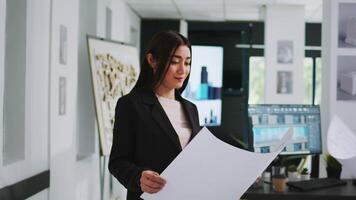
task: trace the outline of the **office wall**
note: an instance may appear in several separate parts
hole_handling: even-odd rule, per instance
[[[356,57],[356,47],[347,48],[343,47],[338,47],[339,39],[338,33],[339,31],[339,3],[353,3],[353,6],[356,6],[356,0],[325,0],[323,3],[322,47],[322,97],[321,106],[322,118],[323,148],[326,153],[326,140],[329,123],[334,115],[338,115],[351,129],[356,135],[356,125],[355,121],[356,115],[356,101],[337,101],[337,82],[338,58],[341,56],[349,56]],[[320,169],[323,176],[326,176],[324,159],[321,159],[321,164]]]
[[[78,43],[78,74],[76,79],[78,90],[77,88],[76,109],[76,129],[75,133],[76,137],[76,157],[75,168],[70,170],[75,171],[75,194],[75,200],[100,199],[100,192],[99,159],[99,149],[97,139],[94,100],[92,93],[93,92],[91,80],[91,75],[89,63],[86,36],[87,34],[95,36],[97,27],[97,6],[100,1],[94,0],[80,0],[78,13],[79,15]]]
[[[98,17],[95,11],[103,13],[106,6],[110,6],[114,16],[124,13],[124,15],[112,19],[112,24],[121,24],[113,26],[112,31],[115,32],[112,39],[139,44],[140,18],[134,14],[126,4],[112,1],[92,1],[27,0],[26,51],[27,59],[24,67],[26,72],[25,125],[25,160],[4,166],[2,162],[3,155],[1,150],[0,181],[0,188],[13,184],[45,170],[50,169],[50,188],[28,198],[32,200],[61,199],[72,199],[95,200],[100,199],[99,154],[98,139],[96,129],[94,108],[89,108],[92,104],[88,101],[84,102],[83,99],[93,99],[89,83],[90,77],[80,77],[77,73],[86,73],[89,68],[86,64],[88,59],[84,55],[87,51],[82,38],[88,31],[92,34],[97,31],[105,34],[106,19]],[[5,37],[6,17],[6,0],[0,0],[0,110],[3,114]],[[115,192],[119,199],[124,199],[125,192],[118,183],[114,181]],[[104,199],[109,199],[109,176],[106,169]],[[1,113],[0,128],[0,149],[3,149],[3,116]],[[86,104],[88,113],[83,113],[78,104]],[[89,137],[78,139],[78,132],[86,134],[93,134]],[[86,152],[88,145],[90,153],[78,159],[79,153]],[[60,54],[60,40],[64,46]],[[120,34],[121,30],[126,30],[126,34]],[[78,143],[82,144],[84,149],[79,148]],[[84,116],[84,120],[78,123],[79,119]],[[64,36],[60,39],[61,29]],[[82,139],[87,141],[80,143]],[[91,27],[87,27],[90,22]]]
[[[50,193],[49,197],[51,200],[60,199],[75,199],[76,185],[76,117],[76,111],[78,59],[78,36],[79,0],[52,0],[51,42],[51,47],[50,82],[50,168],[51,172],[50,181]],[[61,52],[62,58],[60,57]]]
[[[103,165],[103,158],[99,159],[99,145],[97,128],[95,118],[94,100],[91,84],[91,76],[88,59],[86,39],[84,38],[86,34],[94,35],[105,38],[123,42],[135,45],[139,48],[140,26],[140,18],[122,1],[98,0],[80,0],[79,31],[78,77],[77,106],[77,142],[78,146],[76,168],[76,199],[81,199],[85,200],[90,199],[100,199],[100,179],[103,178],[104,190],[103,195],[104,199],[108,199],[111,195],[116,198],[121,199],[125,199],[126,191],[122,185],[115,180],[109,180],[112,178],[107,169],[107,161],[105,166],[102,166],[104,170],[104,176],[100,177],[99,174],[100,170],[99,165]],[[110,181],[114,181],[111,189],[110,187]],[[108,9],[111,13],[108,15]]]
[[[50,199],[81,199],[86,200],[91,199],[95,200],[100,198],[100,186],[99,165],[103,164],[99,158],[99,146],[94,107],[92,90],[91,86],[90,69],[88,65],[86,43],[83,37],[87,34],[95,35],[102,37],[109,35],[112,40],[122,41],[128,43],[138,43],[140,27],[140,20],[122,0],[118,1],[112,0],[92,0],[88,1],[80,0],[73,2],[53,0],[52,31],[51,76],[51,134],[51,176]],[[113,182],[113,189],[110,188],[110,177],[106,166],[104,166],[105,171],[104,180],[104,199],[109,199],[111,192],[120,199],[124,199],[125,191],[121,185],[116,181]],[[67,26],[67,64],[60,64],[59,59],[59,34],[61,25]],[[65,114],[59,114],[60,97],[59,93],[64,90],[59,88],[59,81],[60,77],[66,77],[65,92],[65,103],[66,105]],[[108,23],[107,12],[110,8],[112,17],[109,21],[110,29],[107,28]],[[107,29],[112,32],[106,33]]]
[[[97,21],[98,19],[97,28],[97,35],[100,37],[105,37],[107,34],[111,39],[131,44],[139,47],[140,35],[141,30],[140,26],[141,20],[123,0],[102,0],[98,1],[97,12]],[[111,15],[111,20],[109,20],[107,24],[107,8],[111,10],[112,14]],[[107,29],[112,31],[110,33],[106,33]],[[107,27],[109,24],[110,28]]]
[[[5,20],[6,12],[6,0],[0,0],[0,113],[3,113],[3,106],[4,86],[4,64],[5,38],[5,32],[6,18]],[[2,150],[3,148],[3,114],[1,114],[0,117],[0,149]],[[0,155],[1,161],[3,156],[3,154],[1,150],[0,154],[1,156]],[[0,182],[0,188],[4,186],[4,183]],[[1,170],[0,171],[0,177],[3,177]],[[2,165],[2,160],[1,163],[1,167]]]
[[[96,33],[98,37],[104,38],[109,36],[108,40],[109,39],[126,43],[136,46],[139,51],[140,47],[141,20],[131,9],[123,0],[98,0],[97,9],[97,24]],[[107,168],[107,161],[106,163],[104,177],[104,199],[106,199],[111,195],[116,198],[121,200],[126,198],[126,190],[115,178],[111,177]],[[108,10],[112,11],[111,12],[111,20],[107,18],[110,14],[108,16]],[[96,143],[99,144],[98,139],[96,136]],[[113,184],[110,189],[110,180]],[[98,135],[96,127],[96,135]],[[96,164],[99,165],[98,161]],[[99,170],[95,173],[99,172]]]
[[[49,189],[45,190],[34,195],[26,199],[29,200],[48,200],[48,190]]]
[[[180,19],[180,26],[179,30],[180,34],[181,34],[186,37],[188,37],[188,23],[187,21],[182,19],[181,21]]]
[[[94,100],[92,95],[93,91],[91,80],[91,71],[90,69],[87,45],[87,35],[96,36],[96,25],[97,20],[96,16],[97,10],[97,0],[80,0],[79,13],[78,57],[78,74],[77,81],[78,85],[77,106],[77,132],[76,130],[77,138],[77,159],[82,159],[87,157],[91,155],[95,152],[95,137],[96,131],[95,111]]]
[[[304,10],[303,6],[268,5],[266,8],[265,27],[265,67],[266,65],[265,73],[265,103],[273,104],[298,104],[303,103],[304,92],[303,77],[304,55],[305,31]],[[291,42],[293,46],[292,51],[292,62],[277,62],[278,50],[278,43],[286,41]],[[291,91],[288,90],[277,92],[278,88],[277,81],[279,71],[284,71],[291,72],[292,77],[291,82]]]
[[[3,148],[1,148],[0,157],[0,188],[10,185],[49,169],[48,156],[49,156],[48,145],[48,93],[49,53],[49,38],[50,0],[28,0],[26,3],[26,33],[26,63],[22,68],[25,72],[25,112],[23,113],[25,120],[23,126],[25,127],[24,132],[25,142],[24,149],[25,154],[24,158],[15,162],[4,165],[3,160]],[[2,122],[3,120],[4,76],[5,78],[4,69],[5,42],[6,12],[6,0],[0,0],[0,81],[0,109],[1,117],[0,138],[1,147],[3,147],[3,141],[4,131]],[[48,193],[45,191],[41,195],[46,197]]]

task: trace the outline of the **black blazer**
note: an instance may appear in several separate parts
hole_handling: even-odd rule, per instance
[[[141,89],[135,89],[125,96],[121,97],[118,101],[116,106],[115,121],[113,135],[113,145],[111,151],[109,162],[109,170],[117,179],[122,184],[127,188],[127,200],[139,200],[142,193],[140,186],[140,179],[142,171],[149,169],[161,173],[173,160],[182,150],[178,136],[168,118],[157,98],[153,92]],[[180,101],[192,128],[192,134],[191,139],[197,134],[200,129],[197,109],[195,105],[181,97],[177,92],[176,99]]]

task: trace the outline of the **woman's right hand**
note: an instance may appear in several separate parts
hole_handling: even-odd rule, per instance
[[[142,172],[140,180],[140,186],[142,191],[151,194],[156,193],[161,190],[164,186],[166,182],[158,173],[153,171],[147,170],[146,170]]]

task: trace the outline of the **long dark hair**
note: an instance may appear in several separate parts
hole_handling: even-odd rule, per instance
[[[134,89],[142,88],[146,89],[153,90],[160,85],[164,78],[167,72],[171,62],[172,57],[179,46],[183,45],[187,46],[190,50],[191,58],[192,56],[191,45],[188,39],[182,35],[174,31],[160,31],[154,35],[150,42],[147,50],[144,56],[139,77]],[[158,66],[154,74],[153,69],[149,64],[146,57],[150,52],[153,56],[153,59],[158,62]],[[182,87],[177,90],[180,94],[184,91],[189,79],[189,74],[183,83]]]

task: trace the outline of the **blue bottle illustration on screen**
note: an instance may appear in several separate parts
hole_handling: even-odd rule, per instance
[[[198,96],[197,94],[198,98],[196,98],[200,100],[204,99],[208,99],[209,90],[208,85],[208,75],[207,68],[206,66],[202,66],[201,69],[201,81],[199,87]]]

